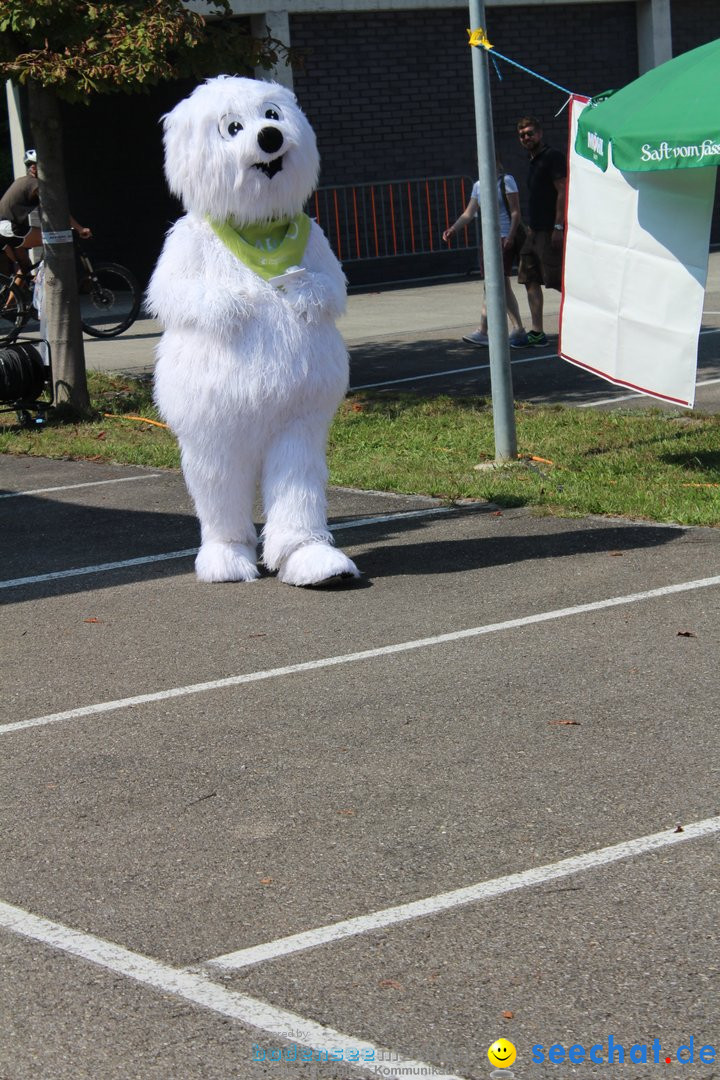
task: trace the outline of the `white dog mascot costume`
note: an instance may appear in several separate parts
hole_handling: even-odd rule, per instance
[[[197,576],[203,581],[252,580],[258,577],[253,501],[258,480],[264,501],[263,562],[285,582],[298,586],[322,585],[360,576],[355,564],[334,546],[326,521],[326,443],[329,424],[348,386],[348,357],[334,320],[346,309],[346,278],[321,229],[301,211],[318,180],[319,160],[315,136],[293,93],[279,84],[236,77],[218,77],[203,84],[164,117],[165,169],[171,191],[181,198],[186,213],[169,232],[148,290],[149,308],[166,327],[157,352],[154,399],[180,443],[184,476],[201,524],[201,545],[196,561]]]

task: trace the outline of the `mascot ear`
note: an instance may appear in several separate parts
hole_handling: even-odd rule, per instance
[[[188,180],[192,180],[193,172],[191,157],[193,146],[192,129],[193,109],[191,98],[186,98],[177,104],[173,110],[162,117],[165,154],[165,173],[171,192],[181,199]]]

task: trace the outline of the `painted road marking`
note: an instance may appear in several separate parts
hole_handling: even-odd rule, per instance
[[[198,553],[197,547],[173,552],[162,553],[151,556],[146,556],[125,560],[74,568],[25,577],[0,581],[0,589],[6,589],[82,576],[109,572],[115,570],[194,556]]]
[[[145,474],[147,475],[134,476],[97,481],[26,490],[0,494],[0,499],[5,499],[19,497],[28,497],[42,494],[73,490],[91,487],[150,479],[161,478],[163,474]]]
[[[474,371],[489,370],[490,363],[455,369],[446,369],[434,372],[417,374],[410,376],[349,387],[349,393],[361,390],[429,379],[446,377],[451,375],[469,373]],[[544,354],[510,360],[512,365],[529,363],[549,359],[559,359],[559,355],[556,351],[552,353]],[[720,332],[720,328],[708,328],[700,331],[700,336]],[[617,398],[591,404],[604,404],[614,400],[626,400],[626,398]],[[360,347],[359,343],[350,347]],[[591,407],[586,404],[579,407]],[[628,395],[632,396],[647,396],[645,395]],[[698,384],[697,385],[708,385],[708,383]]]
[[[205,963],[226,970],[235,970],[386,927],[429,916],[461,906],[491,899],[509,892],[538,885],[661,849],[671,845],[720,832],[720,815],[684,826],[682,832],[665,831],[623,842],[556,862],[412,902],[382,910],[216,957]]]
[[[619,395],[596,401],[582,403],[577,406],[579,408],[590,408],[610,404],[618,402],[650,396],[638,393],[630,393],[632,394]],[[720,383],[720,378],[715,378],[702,381],[696,382],[696,389],[715,384]]]
[[[414,382],[424,379],[428,379],[446,377],[451,375],[469,373],[475,371],[486,370],[490,368],[490,363],[471,366],[458,369],[446,369],[435,372],[421,374],[378,382],[349,387],[350,393],[360,390],[409,382]],[[523,364],[557,357],[557,353],[551,353],[512,360],[510,364]]]
[[[432,1076],[440,1080],[463,1080],[453,1074],[444,1072],[426,1063],[402,1058],[399,1054],[364,1040],[359,1040],[291,1012],[209,981],[204,975],[187,969],[179,969],[91,935],[79,932],[0,901],[0,925],[11,932],[94,964],[164,994],[170,994],[221,1015],[231,1018],[283,1041],[320,1052],[336,1047],[359,1052],[365,1062],[348,1060],[345,1055],[341,1065],[367,1073],[374,1071],[373,1061],[383,1063],[383,1076]]]
[[[0,735],[78,718],[105,714],[126,708],[224,689],[298,673],[318,670],[335,666],[402,653],[477,637],[501,631],[514,629],[638,602],[720,585],[720,575],[662,587],[594,602],[543,612],[529,616],[356,652],[223,678],[79,707],[31,719],[0,725]]]
[[[95,565],[74,568],[37,575],[0,581],[0,589],[12,588],[68,578],[108,572],[113,570],[171,560],[197,556],[198,550],[193,548]],[[344,530],[378,523],[451,513],[457,508],[450,507],[435,507],[413,511],[400,512],[331,524],[331,531]]]

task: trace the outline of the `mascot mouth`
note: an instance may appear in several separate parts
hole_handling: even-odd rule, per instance
[[[280,171],[283,169],[283,155],[281,155],[269,162],[261,162],[255,163],[253,167],[263,172],[270,179]]]

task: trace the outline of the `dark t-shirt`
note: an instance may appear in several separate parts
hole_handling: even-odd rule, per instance
[[[528,226],[534,230],[551,230],[555,222],[557,199],[557,190],[554,184],[555,180],[566,177],[567,172],[565,156],[560,152],[546,145],[537,156],[531,159],[528,175]]]
[[[29,226],[28,215],[39,206],[39,191],[37,178],[29,175],[16,179],[7,190],[0,201],[0,220],[11,221],[16,232],[21,235],[26,232]]]

